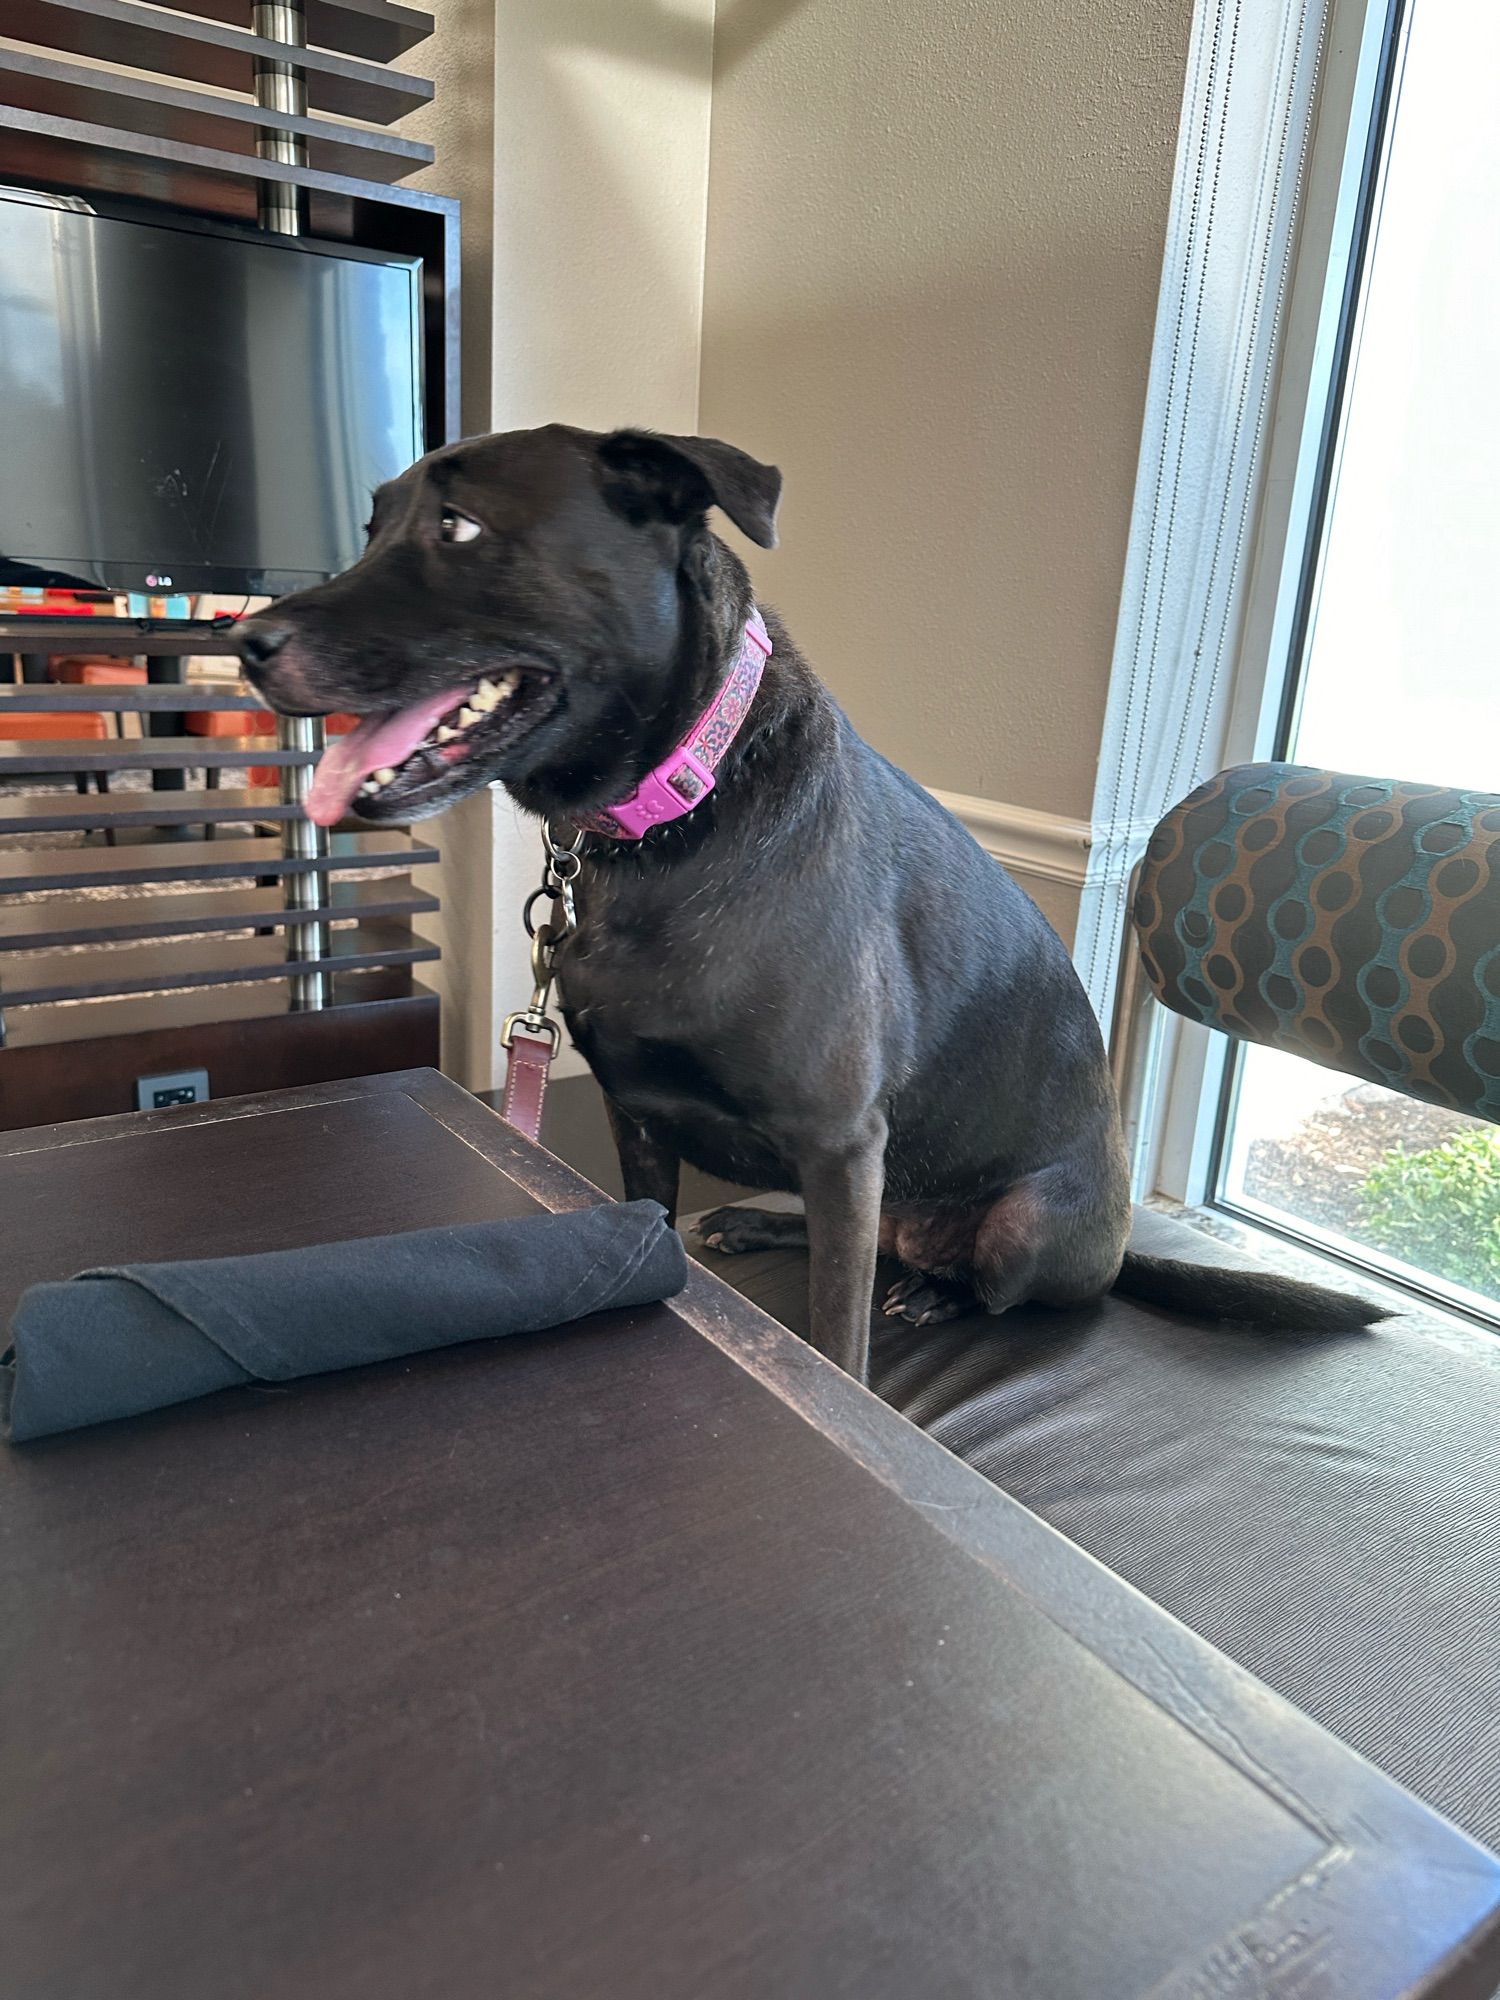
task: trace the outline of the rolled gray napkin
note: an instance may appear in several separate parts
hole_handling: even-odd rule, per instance
[[[30,1288],[16,1308],[0,1394],[12,1443],[126,1416],[251,1382],[278,1382],[480,1339],[556,1326],[603,1310],[658,1302],[681,1291],[688,1274],[683,1246],[658,1203],[636,1202],[520,1219],[461,1225],[229,1258],[113,1267]]]

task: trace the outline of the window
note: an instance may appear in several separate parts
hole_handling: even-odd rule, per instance
[[[1264,586],[1285,612],[1268,618],[1264,746],[1275,754],[1340,770],[1500,790],[1500,135],[1492,93],[1500,68],[1500,9],[1493,0],[1414,0],[1380,21],[1381,71],[1369,130],[1350,133],[1347,157],[1359,167],[1352,227],[1329,272],[1298,271],[1296,283],[1340,294],[1325,380],[1312,386],[1295,451],[1309,498],[1302,521],[1291,519]],[[1206,1090],[1199,1129],[1212,1124],[1208,1197],[1500,1323],[1500,1131],[1254,1046],[1232,1054],[1220,1087]]]

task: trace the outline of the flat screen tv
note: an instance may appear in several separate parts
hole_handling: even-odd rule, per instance
[[[340,571],[359,556],[372,489],[422,455],[421,260],[195,225],[99,215],[6,191],[0,212],[0,581],[69,583],[120,591],[167,590],[278,595]]]

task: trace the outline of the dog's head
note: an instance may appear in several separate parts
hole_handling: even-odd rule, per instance
[[[469,440],[432,453],[377,493],[365,553],[351,569],[325,584],[283,599],[243,625],[239,645],[246,672],[273,708],[292,714],[355,713],[361,727],[331,744],[314,780],[308,814],[330,825],[350,810],[381,824],[419,819],[498,779],[533,810],[584,809],[623,797],[670,748],[710,685],[731,635],[720,615],[749,594],[742,566],[706,529],[707,511],[716,504],[759,546],[773,547],[781,474],[720,441],[624,431],[606,436],[557,426]]]

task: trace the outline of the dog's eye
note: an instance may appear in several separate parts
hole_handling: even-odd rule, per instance
[[[445,509],[441,516],[441,530],[443,541],[451,543],[468,543],[478,538],[482,531],[479,523],[467,516],[450,509]]]

